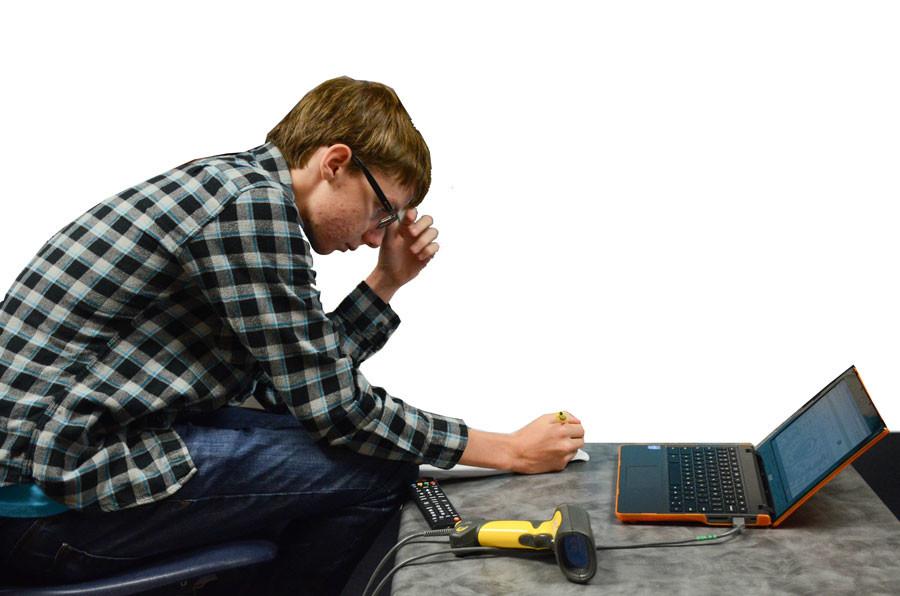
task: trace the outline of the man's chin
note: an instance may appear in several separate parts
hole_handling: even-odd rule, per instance
[[[322,255],[326,255],[331,253],[336,249],[333,247],[324,247],[320,245],[317,241],[317,239],[307,234],[307,239],[313,251],[317,254]]]
[[[349,245],[345,244],[338,246],[329,244],[324,246],[319,243],[315,237],[308,237],[309,242],[311,247],[314,252],[320,255],[328,255],[336,251],[344,252],[349,249]]]
[[[341,246],[317,247],[313,246],[313,248],[318,254],[322,255],[326,255],[331,254],[335,252],[346,252],[350,249],[349,245],[345,245]]]

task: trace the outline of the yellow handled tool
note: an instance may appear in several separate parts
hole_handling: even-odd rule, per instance
[[[450,536],[451,548],[480,546],[511,549],[552,550],[563,573],[571,582],[584,583],[590,580],[596,572],[596,553],[589,516],[585,510],[575,505],[560,505],[548,521],[466,519],[457,523]]]

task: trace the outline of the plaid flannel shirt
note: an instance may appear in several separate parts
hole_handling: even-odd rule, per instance
[[[357,367],[382,347],[399,323],[399,317],[363,282],[330,314],[324,312],[316,288],[310,248],[302,233],[287,164],[276,147],[268,143],[249,151],[191,161],[101,202],[51,238],[17,278],[0,306],[0,486],[35,482],[49,496],[76,510],[91,506],[115,510],[156,501],[176,492],[196,471],[188,451],[171,424],[179,412],[212,410],[253,396],[285,406],[316,439],[369,455],[451,467],[459,460],[468,438],[464,421],[421,411],[369,384]]]

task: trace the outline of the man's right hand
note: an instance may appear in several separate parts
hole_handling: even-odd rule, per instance
[[[579,419],[566,412],[566,421],[561,421],[555,413],[541,416],[511,435],[513,440],[513,460],[512,471],[525,474],[530,474],[563,470],[579,449],[584,446],[584,430]]]
[[[579,419],[566,412],[566,421],[560,421],[556,413],[541,416],[519,430],[509,434],[491,433],[470,428],[467,446],[459,463],[466,465],[495,468],[526,474],[531,474],[563,470],[579,449],[584,446],[584,430]]]

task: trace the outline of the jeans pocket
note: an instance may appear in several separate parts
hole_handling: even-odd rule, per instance
[[[119,572],[132,566],[139,561],[140,557],[126,557],[92,553],[82,550],[68,543],[63,542],[57,551],[53,561],[52,575],[67,581],[83,581],[103,577]]]

